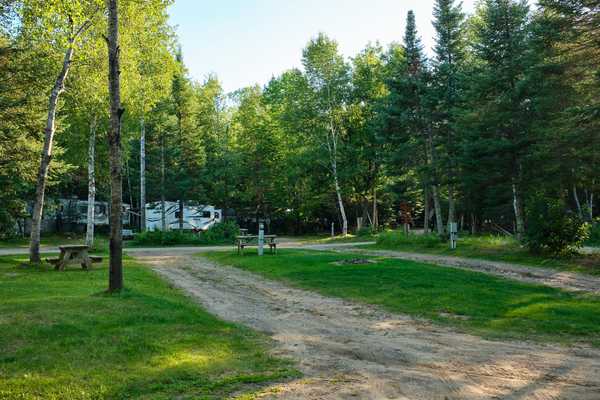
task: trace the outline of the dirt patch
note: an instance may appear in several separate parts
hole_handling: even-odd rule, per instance
[[[156,255],[143,259],[174,285],[186,291],[209,311],[224,319],[243,324],[270,335],[275,343],[274,355],[293,357],[305,378],[267,388],[259,398],[268,399],[415,399],[432,400],[485,399],[545,399],[600,400],[600,351],[582,346],[565,347],[516,342],[489,341],[401,315],[387,313],[373,307],[321,296],[315,293],[292,288],[238,269],[216,265],[206,260],[187,257],[160,257]]]

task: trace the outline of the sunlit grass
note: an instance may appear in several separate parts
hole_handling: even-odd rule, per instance
[[[509,262],[531,266],[552,268],[569,271],[600,275],[600,254],[574,256],[570,258],[553,258],[548,256],[532,254],[528,249],[509,236],[487,235],[477,236],[461,235],[455,250],[450,249],[448,241],[441,240],[435,235],[419,235],[413,234],[407,235],[398,231],[389,231],[378,235],[376,244],[369,247],[379,249],[394,250],[432,254],[487,259],[487,260]]]
[[[253,253],[240,256],[230,253],[215,252],[208,255],[213,260],[261,274],[272,279],[282,280],[292,285],[317,291],[323,294],[377,305],[391,311],[428,319],[462,329],[468,332],[488,337],[528,339],[568,343],[581,341],[600,346],[600,297],[574,294],[543,286],[526,284],[481,273],[457,269],[443,268],[428,264],[385,258],[372,258],[378,263],[358,265],[339,265],[334,262],[358,257],[354,255],[326,252],[282,250],[279,255],[259,257]]]
[[[231,393],[247,390],[254,391],[257,384],[279,381],[295,374],[288,362],[272,358],[267,354],[268,344],[265,338],[245,328],[220,321],[204,311],[189,299],[170,287],[148,269],[129,260],[125,270],[127,289],[120,295],[104,294],[107,282],[107,271],[105,263],[89,272],[73,267],[61,273],[46,269],[32,269],[18,266],[26,257],[0,257],[0,399],[162,399],[181,398],[220,399]]]

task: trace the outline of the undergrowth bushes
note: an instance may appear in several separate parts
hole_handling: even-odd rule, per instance
[[[439,246],[442,242],[439,236],[434,234],[426,234],[422,235],[414,234],[408,234],[408,235],[401,231],[388,231],[380,234],[377,238],[377,244],[388,247],[413,246],[423,248],[434,248]]]
[[[147,231],[136,235],[132,243],[135,246],[162,245],[208,245],[231,244],[234,242],[235,236],[239,234],[239,227],[237,223],[228,221],[222,223],[216,224],[206,231],[197,233],[186,231],[175,230],[163,232],[164,231]]]

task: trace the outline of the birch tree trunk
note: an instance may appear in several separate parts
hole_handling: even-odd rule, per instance
[[[49,168],[52,157],[53,139],[55,132],[55,125],[56,113],[59,97],[64,90],[65,84],[72,62],[74,50],[73,45],[73,39],[71,39],[65,54],[61,71],[57,77],[49,98],[48,112],[46,123],[43,150],[40,165],[38,172],[35,197],[35,202],[32,217],[29,254],[31,263],[38,263],[41,261],[39,249],[40,243],[41,226],[46,186]]]
[[[448,227],[447,231],[450,232],[450,224],[453,223],[457,222],[456,215],[456,209],[455,190],[454,186],[451,182],[448,186],[448,201],[449,205],[448,212],[448,222],[447,227]]]
[[[331,105],[331,95],[328,90],[329,104],[329,135],[327,142],[329,153],[336,194],[342,222],[342,235],[345,236],[348,234],[348,222],[342,197],[339,182],[337,166],[337,147],[338,135],[335,129],[333,118],[333,108]]]
[[[96,136],[97,118],[95,115],[90,126],[90,131],[88,153],[88,195],[87,216],[86,239],[86,245],[92,248],[94,240],[95,206],[96,185],[95,182],[95,146]]]
[[[145,129],[144,118],[142,117],[140,121],[141,128],[140,147],[140,231],[142,232],[146,231],[146,215],[145,211],[146,197],[146,184],[145,175],[146,165],[145,142]]]
[[[165,207],[166,203],[165,198],[165,165],[164,142],[164,136],[165,135],[161,134],[161,223],[163,233],[167,230],[166,223],[166,211]]]
[[[110,130],[108,135],[110,158],[110,175],[111,197],[110,232],[109,292],[116,292],[122,290],[123,286],[122,247],[122,180],[121,137],[121,118],[124,111],[121,107],[120,88],[120,62],[118,0],[108,0],[108,46],[109,68],[110,118]]]
[[[334,172],[334,181],[338,204],[340,210],[340,214],[342,219],[342,235],[345,236],[348,234],[348,223],[346,214],[341,194],[341,190],[338,179],[337,172],[337,166],[334,164],[333,168]]]
[[[513,195],[513,205],[515,217],[516,227],[516,236],[519,241],[523,239],[524,229],[524,221],[523,208],[522,204],[521,195],[516,183],[513,183],[512,187]]]
[[[578,195],[576,185],[573,185],[573,186],[572,190],[574,199],[576,204],[578,216],[583,219],[583,213],[580,201]]]
[[[439,236],[443,236],[445,231],[444,226],[440,200],[438,186],[434,184],[431,186],[432,190],[432,195],[434,203],[436,222],[436,229]]]

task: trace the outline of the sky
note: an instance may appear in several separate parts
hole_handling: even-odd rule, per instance
[[[322,31],[338,42],[341,53],[348,58],[354,56],[369,43],[378,41],[385,46],[392,42],[401,42],[404,30],[406,13],[411,9],[415,12],[418,31],[426,48],[429,52],[434,42],[434,31],[431,23],[434,0],[176,0],[169,10],[170,22],[176,29],[183,52],[184,61],[192,78],[201,82],[211,73],[216,73],[226,92],[254,84],[264,85],[272,78],[291,68],[301,67],[302,50],[310,39]],[[475,0],[463,0],[463,9],[468,13],[473,12]]]

